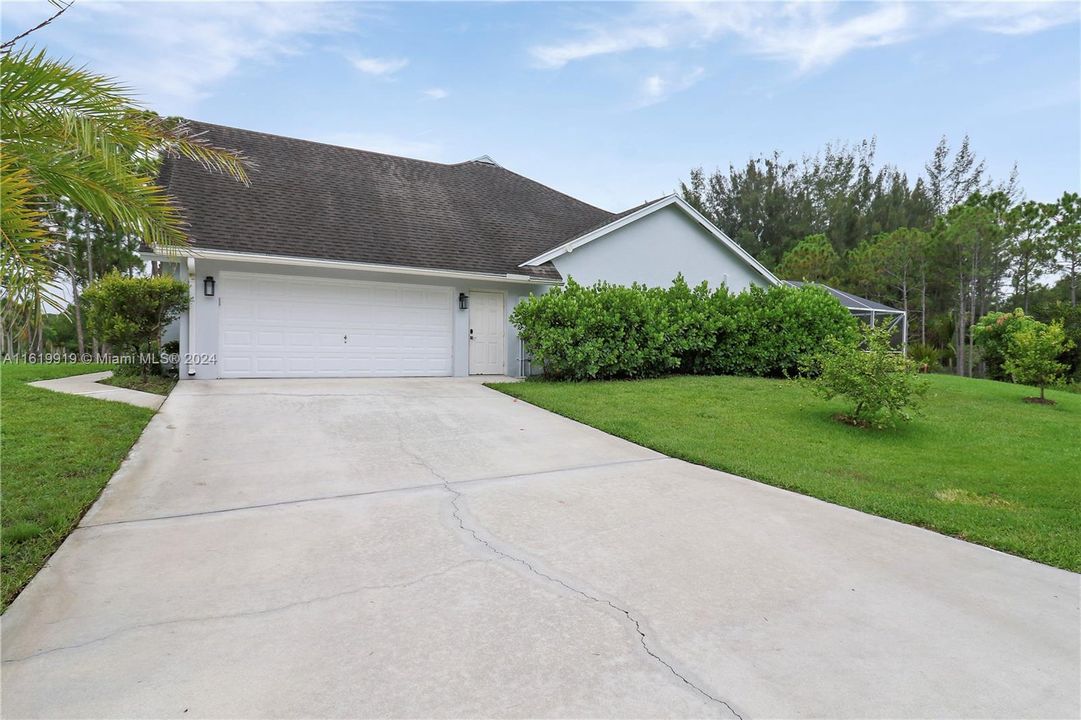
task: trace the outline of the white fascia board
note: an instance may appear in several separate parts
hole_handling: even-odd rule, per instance
[[[180,255],[176,250],[161,251],[153,250],[141,251],[137,253],[142,260],[147,261],[154,261],[178,263],[183,263],[188,255]]]
[[[520,274],[506,273],[502,274],[433,269],[357,262],[295,257],[190,248],[162,251],[155,248],[153,252],[142,254],[148,259],[176,261],[181,257],[208,260],[261,263],[275,265],[357,270],[387,273],[497,282],[558,285],[561,281]]]
[[[780,285],[781,281],[759,262],[690,205],[675,193],[602,227],[573,239],[534,258],[520,265],[520,267],[540,265],[614,231],[673,204],[681,209],[724,245],[730,249],[773,285]]]
[[[671,204],[676,200],[677,196],[673,194],[662,199],[637,211],[564,243],[538,256],[519,265],[519,267],[527,267],[541,265],[609,233],[633,222]]]

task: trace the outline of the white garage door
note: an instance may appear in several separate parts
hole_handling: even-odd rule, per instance
[[[222,273],[220,289],[220,363],[222,377],[291,377],[442,376],[452,374],[452,293],[447,287],[307,278],[245,273]]]

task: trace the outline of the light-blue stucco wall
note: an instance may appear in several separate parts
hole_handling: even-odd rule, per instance
[[[677,206],[670,205],[592,241],[552,261],[562,276],[586,285],[602,280],[614,284],[627,285],[636,282],[649,286],[667,287],[680,272],[690,285],[694,286],[705,280],[714,288],[724,283],[733,292],[739,292],[751,285],[769,286],[768,280]]]

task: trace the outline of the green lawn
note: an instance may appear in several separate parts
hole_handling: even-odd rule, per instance
[[[792,381],[729,377],[674,377],[654,380],[577,383],[531,382],[491,385],[498,390],[667,454],[863,511],[917,525],[1070,570],[1081,571],[1081,395],[1047,391],[1058,404],[1046,407],[1021,402],[1035,390],[1005,383],[932,375],[922,417],[892,430],[864,430],[839,423],[830,417],[844,408],[842,401],[824,402]]]
[[[31,381],[105,370],[109,366],[68,364],[54,365],[3,364],[0,368],[0,560],[1,608],[6,608],[82,518],[154,414],[151,410],[114,402],[57,393],[25,385]]]

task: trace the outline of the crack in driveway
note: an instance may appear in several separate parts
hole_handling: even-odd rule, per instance
[[[76,649],[107,641],[117,636],[139,630],[182,624],[267,615],[288,610],[293,608],[336,599],[347,596],[371,591],[406,588],[449,573],[463,566],[488,561],[469,559],[454,564],[446,568],[425,574],[407,581],[396,583],[359,586],[340,592],[293,601],[285,604],[252,610],[246,610],[221,614],[171,619],[122,627],[101,636],[77,643],[41,650],[22,656],[3,660],[0,664],[5,665],[24,662],[39,657],[63,651]]]
[[[624,615],[635,627],[643,651],[693,690],[715,704],[727,710],[738,720],[744,720],[728,702],[705,691],[652,649],[638,618],[627,609],[612,602],[592,595],[582,589],[575,587],[559,578],[539,570],[528,560],[518,557],[496,547],[482,537],[477,530],[468,525],[462,515],[462,506],[458,504],[463,495],[452,487],[450,481],[434,468],[420,455],[410,449],[406,443],[399,423],[398,444],[402,452],[412,458],[414,463],[426,469],[434,477],[439,479],[443,489],[451,495],[451,512],[458,525],[458,529],[468,534],[478,543],[498,557],[518,563],[535,575],[559,586],[588,601],[602,605],[607,605],[613,610]]]
[[[73,532],[83,531],[87,529],[207,516],[313,503],[386,495],[428,491],[442,487],[445,481],[441,476],[433,475],[438,482],[327,495],[309,496],[267,502],[161,515],[95,522],[85,522],[76,527]],[[659,462],[673,459],[666,457],[616,461],[598,464],[567,466],[527,473],[497,475],[449,481],[457,485],[463,485],[521,479],[558,474],[572,471],[641,463]],[[416,459],[416,455],[403,448],[403,452],[413,458],[416,463],[432,473],[431,468]]]
[[[466,524],[459,501],[463,498],[463,494],[452,486],[450,481],[419,454],[408,447],[399,416],[397,427],[399,449],[433,476],[451,497],[452,514],[460,530],[468,534],[479,544],[498,557],[517,563],[536,576],[558,585],[588,601],[600,605],[605,605],[623,615],[633,625],[641,646],[648,656],[664,667],[673,675],[698,694],[727,711],[738,720],[745,720],[728,702],[709,693],[675,668],[673,664],[660,656],[649,644],[640,620],[628,609],[578,588],[559,578],[544,572],[527,560],[497,548],[479,534],[478,530]],[[656,459],[669,459],[664,457]]]
[[[518,563],[536,576],[558,585],[575,594],[591,602],[607,606],[623,615],[633,624],[641,646],[648,656],[666,668],[677,678],[706,699],[722,707],[739,720],[744,718],[728,702],[709,693],[675,668],[673,664],[663,658],[650,646],[640,621],[631,611],[612,602],[589,593],[539,569],[526,559],[511,554],[494,546],[487,540],[480,536],[479,531],[465,523],[459,501],[464,496],[444,480],[443,486],[451,496],[452,514],[461,530],[469,535],[478,543],[497,556]]]

